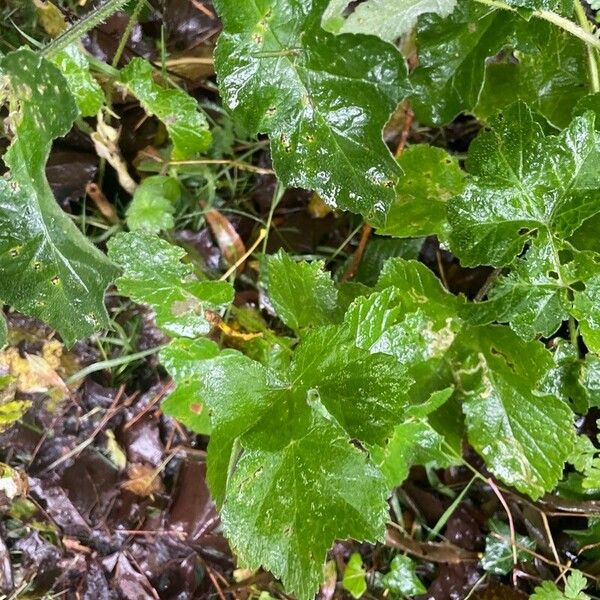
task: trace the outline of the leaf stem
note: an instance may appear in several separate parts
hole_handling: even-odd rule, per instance
[[[68,378],[65,383],[69,385],[79,380],[84,378],[88,375],[95,372],[120,366],[146,357],[159,352],[165,346],[163,345],[132,354],[94,363],[85,367]]]
[[[580,39],[593,48],[600,49],[600,39],[582,27],[572,21],[557,14],[551,11],[545,10],[535,10],[530,14],[535,17],[549,22],[566,31],[576,37]],[[518,12],[515,8],[500,0],[475,0],[481,4],[495,8],[512,12]]]
[[[590,82],[590,86],[593,93],[597,93],[600,92],[600,79],[598,71],[598,55],[596,49],[587,44],[588,67]],[[584,29],[590,33],[592,33],[592,28],[580,0],[575,0],[575,12],[580,25]]]
[[[81,37],[108,18],[126,4],[128,0],[108,0],[107,2],[89,13],[42,49],[40,53],[43,58],[50,58],[74,42],[78,41]]]
[[[578,330],[578,326],[574,318],[570,315],[568,324],[570,340],[572,344],[577,352],[579,357],[579,350],[578,337],[579,333]]]
[[[116,69],[126,47],[132,32],[137,23],[138,23],[141,12],[145,4],[145,0],[138,0],[133,12],[129,19],[126,27],[122,35],[117,49],[113,57],[111,64],[112,67]]]

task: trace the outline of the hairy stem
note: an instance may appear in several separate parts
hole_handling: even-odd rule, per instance
[[[598,55],[596,49],[587,44],[588,69],[590,81],[590,85],[592,92],[596,93],[600,92],[600,79],[598,71]],[[592,28],[580,0],[575,0],[575,10],[578,21],[582,28],[592,34]]]
[[[50,58],[71,44],[77,41],[89,31],[107,19],[125,5],[128,0],[109,0],[102,5],[92,11],[42,49],[40,53],[44,58]]]

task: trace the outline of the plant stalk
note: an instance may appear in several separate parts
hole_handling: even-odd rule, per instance
[[[45,58],[51,58],[59,52],[71,44],[77,41],[84,35],[98,25],[106,20],[126,4],[128,0],[109,0],[92,11],[52,41],[41,50],[40,55]]]
[[[590,86],[593,93],[597,93],[600,92],[600,79],[598,69],[598,54],[596,49],[587,44],[586,43],[588,63],[588,69],[590,81]],[[575,12],[580,25],[584,29],[590,33],[592,33],[592,28],[580,0],[575,0]]]

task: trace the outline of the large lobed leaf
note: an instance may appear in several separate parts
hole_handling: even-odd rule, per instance
[[[9,81],[11,103],[15,110],[10,117],[14,138],[3,159],[11,172],[0,181],[0,299],[21,311],[44,320],[59,331],[64,340],[69,344],[92,333],[101,327],[108,327],[108,320],[103,301],[104,291],[116,273],[116,269],[105,256],[93,247],[56,203],[45,175],[45,166],[53,140],[67,133],[78,114],[77,107],[64,78],[55,66],[25,48],[9,54],[0,60],[0,71]]]
[[[486,303],[476,306],[472,313],[474,322],[508,321],[521,336],[531,338],[538,334],[551,335],[569,315],[580,318],[586,340],[592,349],[600,348],[600,340],[597,335],[600,320],[594,282],[599,278],[600,264],[594,252],[579,252],[566,241],[582,223],[600,211],[600,136],[596,131],[592,112],[578,117],[558,136],[546,135],[525,104],[516,104],[506,110],[491,123],[491,130],[483,132],[471,145],[466,165],[471,174],[463,193],[450,201],[448,207],[451,228],[450,243],[452,249],[465,265],[490,264],[496,266],[510,266],[509,275],[499,278]]]
[[[367,455],[352,444],[352,439],[371,444],[382,442],[391,432],[397,416],[408,405],[404,392],[408,378],[393,358],[369,353],[352,345],[351,338],[343,328],[331,326],[316,329],[304,338],[295,353],[289,368],[275,372],[235,351],[224,351],[213,358],[197,361],[195,370],[196,390],[211,415],[212,435],[209,447],[209,475],[213,493],[222,506],[222,517],[226,531],[243,564],[256,568],[263,565],[283,580],[284,584],[300,598],[311,598],[321,580],[321,569],[325,554],[335,539],[348,537],[373,541],[382,537],[387,516],[386,502],[387,486],[382,474],[370,461]],[[210,341],[197,342],[210,347],[194,351],[210,355],[214,346]],[[176,351],[181,352],[181,342],[176,341]]]
[[[554,396],[537,393],[535,389],[553,365],[550,353],[538,342],[521,341],[508,327],[491,327],[467,329],[463,332],[454,348],[455,372],[460,382],[459,395],[463,402],[469,441],[484,459],[489,469],[506,483],[536,499],[555,487],[561,477],[565,462],[573,450],[575,437],[572,412],[568,405]]]
[[[391,112],[402,98],[406,72],[402,57],[393,47],[373,37],[349,35],[335,36],[321,29],[321,18],[328,0],[253,0],[241,3],[233,0],[218,0],[216,6],[224,22],[224,30],[217,47],[215,57],[220,89],[225,103],[251,134],[266,133],[270,135],[273,161],[276,172],[285,185],[314,189],[331,205],[363,214],[376,224],[383,224],[386,211],[395,197],[395,188],[401,172],[382,139],[382,129]]]
[[[466,418],[466,433],[470,442],[485,460],[489,469],[505,482],[535,498],[552,489],[559,479],[574,442],[573,414],[567,403],[555,396],[535,391],[548,377],[555,367],[551,355],[540,342],[524,342],[507,327],[467,327],[459,318],[464,306],[458,299],[444,291],[433,275],[420,263],[395,259],[388,261],[379,283],[383,290],[368,297],[356,299],[345,317],[359,346],[394,356],[416,382],[409,392],[413,404],[404,414],[428,414],[439,401],[461,405]],[[436,449],[435,437],[422,425],[415,425],[405,431],[406,436],[422,436],[423,448]],[[400,477],[402,473],[393,458],[378,453],[389,477]],[[397,439],[399,429],[386,452],[395,446],[398,452],[415,455],[411,444]],[[431,396],[422,405],[424,393]],[[430,458],[440,459],[436,451]],[[449,400],[448,390],[455,392]]]

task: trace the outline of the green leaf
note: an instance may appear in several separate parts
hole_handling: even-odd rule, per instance
[[[184,338],[179,338],[174,340],[160,352],[161,363],[169,373],[176,384],[176,389],[162,402],[162,411],[176,418],[194,432],[204,434],[210,434],[210,418],[206,409],[201,394],[202,385],[196,376],[197,363],[215,357],[219,354],[218,348],[214,342],[204,339],[193,340]]]
[[[208,453],[209,480],[213,495],[221,506],[224,527],[241,563],[254,569],[262,565],[282,579],[286,588],[302,598],[311,598],[320,583],[324,556],[334,540],[348,537],[373,541],[382,537],[387,516],[387,486],[381,473],[372,463],[366,453],[352,444],[357,439],[364,445],[383,443],[391,433],[400,414],[409,407],[409,402],[403,395],[408,379],[394,358],[365,351],[353,345],[351,335],[341,326],[329,326],[312,330],[301,341],[288,367],[273,371],[235,351],[227,350],[212,358],[200,360],[189,371],[197,384],[191,402],[201,401],[209,411],[212,429]],[[169,406],[169,413],[183,412],[191,400],[180,397],[180,407]]]
[[[583,473],[592,468],[597,451],[592,441],[585,435],[577,435],[575,442],[575,446],[571,456],[569,457],[568,462],[572,464],[578,472]]]
[[[153,78],[153,69],[150,63],[140,58],[134,58],[121,72],[121,82],[140,102],[145,111],[150,115],[154,115],[163,122],[173,143],[172,159],[180,160],[192,157],[207,150],[211,146],[212,139],[206,117],[200,110],[196,101],[186,93],[179,89],[168,89],[156,83]]]
[[[412,29],[415,25],[420,14],[433,13],[445,18],[454,10],[457,0],[368,0],[355,7],[350,14],[346,13],[352,0],[331,0],[323,15],[323,28],[334,33],[358,33],[375,35],[389,42],[393,42]]]
[[[283,322],[296,332],[308,327],[329,324],[338,320],[339,315],[338,304],[338,292],[335,287],[329,273],[325,272],[323,261],[314,261],[310,263],[303,261],[296,261],[289,255],[282,250],[267,258],[267,290],[269,298],[276,312]]]
[[[548,373],[539,386],[540,391],[555,395],[567,403],[571,402],[575,411],[580,414],[586,414],[591,407],[600,406],[600,357],[588,352],[582,360],[578,355],[578,349],[565,340],[555,340],[554,344],[556,348],[553,355],[555,366]]]
[[[506,522],[495,519],[491,519],[488,524],[491,534],[486,536],[484,556],[481,559],[481,565],[484,570],[495,575],[506,575],[514,569],[510,530]],[[517,554],[518,561],[522,563],[530,561],[533,556],[522,548],[524,548],[534,551],[537,544],[527,536],[516,533],[515,540],[518,549]]]
[[[587,467],[585,470],[581,485],[584,490],[600,490],[600,456],[596,456]]]
[[[224,23],[224,31],[219,40],[215,55],[220,90],[225,103],[251,134],[266,133],[270,136],[274,169],[285,186],[315,189],[328,204],[363,214],[376,225],[382,225],[387,210],[395,198],[395,188],[401,171],[381,138],[382,129],[392,111],[404,95],[406,68],[400,54],[390,45],[374,37],[349,35],[335,36],[322,30],[321,18],[328,0],[303,0],[293,3],[282,0],[240,3],[234,0],[220,0],[215,3]]]
[[[574,299],[572,315],[579,320],[579,328],[586,344],[590,350],[596,353],[600,353],[600,271],[598,273],[582,282],[583,289],[580,293],[574,294]]]
[[[446,404],[453,392],[454,380],[448,355],[463,324],[458,313],[463,300],[449,294],[435,277],[423,264],[397,258],[386,261],[377,286],[382,291],[356,299],[346,313],[345,322],[358,346],[368,351],[392,355],[398,362],[399,366],[415,383],[408,382],[403,393],[406,402],[405,417],[422,417],[432,414],[435,430],[424,423],[400,422],[386,447],[372,449],[374,459],[386,476],[390,485],[400,484],[411,465],[423,462],[438,461],[441,465],[449,460],[441,450],[442,438],[436,430],[441,429],[451,447],[460,446],[462,431],[460,409],[450,408]]]
[[[412,380],[394,358],[383,354],[374,354],[352,344],[352,335],[344,328],[331,326],[317,329],[309,333],[296,350],[291,367],[291,380],[302,384],[303,388],[315,391],[327,409],[352,437],[370,444],[382,443],[391,433],[398,419],[399,411],[411,409],[412,399],[405,393]]]
[[[463,2],[447,19],[430,14],[419,19],[416,42],[419,56],[419,63],[410,78],[413,85],[413,106],[419,121],[439,125],[447,123],[462,112],[473,113],[486,120],[499,110],[519,100],[525,101],[541,113],[553,124],[559,127],[567,126],[573,108],[587,90],[587,74],[585,52],[580,40],[552,24],[538,19],[524,20],[519,14],[491,8],[475,2]]]
[[[279,403],[273,407],[271,418],[260,423],[244,440],[244,451],[230,480],[228,495],[222,510],[222,519],[233,548],[242,563],[252,569],[264,565],[283,581],[284,586],[301,600],[312,599],[322,578],[322,566],[327,552],[335,539],[353,539],[373,542],[381,540],[387,519],[387,490],[384,480],[362,452],[353,446],[344,431],[324,408],[317,397],[310,404],[302,403],[294,407],[294,421],[289,423],[290,407]]]
[[[591,600],[591,597],[582,591],[588,586],[587,579],[582,575],[580,571],[574,569],[567,578],[564,593],[560,591],[554,582],[550,581],[545,581],[539,586],[535,588],[534,593],[530,596],[530,600]]]
[[[351,596],[357,599],[361,597],[367,591],[366,575],[361,555],[358,553],[352,553],[345,568],[342,582],[343,588],[351,594]]]
[[[499,110],[519,100],[523,101],[540,113],[554,126],[564,128],[570,123],[572,110],[586,93],[587,85],[587,72],[585,54],[581,41],[558,27],[538,19],[532,19],[528,21],[520,20],[516,25],[512,43],[513,52],[505,50],[486,65],[484,84],[475,109],[477,116],[485,121],[496,115]]]
[[[451,305],[443,312],[438,312],[439,305],[429,304],[425,297],[415,299],[409,295],[410,289],[392,287],[356,300],[348,310],[345,321],[348,325],[359,347],[372,352],[380,352],[394,356],[402,364],[407,366],[443,356],[453,342],[460,325],[452,319],[457,316],[452,311]]]
[[[426,15],[420,18],[417,28],[417,48],[419,61],[410,78],[412,86],[411,98],[414,111],[420,122],[440,125],[450,122],[461,112],[471,112],[477,104],[483,87],[487,59],[497,54],[506,43],[520,17],[504,11],[498,11],[474,2],[468,1],[459,3],[453,13],[445,19],[436,15]]]
[[[169,335],[176,336],[195,337],[209,333],[211,327],[206,317],[206,310],[217,310],[233,301],[233,289],[228,282],[216,281],[201,281],[195,276],[193,266],[180,260],[186,255],[184,250],[170,244],[154,235],[145,233],[121,233],[111,239],[108,245],[109,255],[123,270],[123,275],[116,282],[120,292],[137,302],[150,305],[156,312],[156,324]]]
[[[0,402],[0,432],[4,431],[13,425],[22,418],[31,407],[32,405],[31,401],[19,400],[12,400],[8,401]]]
[[[463,194],[451,200],[448,205],[450,222],[453,229],[450,239],[451,247],[465,265],[491,264],[498,266],[507,264],[521,252],[528,241],[540,246],[548,245],[552,248],[556,237],[567,237],[576,230],[583,221],[600,211],[598,167],[600,163],[600,146],[598,136],[594,130],[594,116],[590,113],[575,119],[567,130],[559,136],[545,136],[540,126],[535,122],[529,109],[524,104],[516,104],[506,110],[491,123],[491,131],[484,131],[471,145],[466,167],[472,175]]]
[[[389,488],[393,488],[402,484],[409,475],[410,466],[432,464],[437,468],[442,468],[455,464],[456,459],[449,455],[445,447],[443,437],[424,420],[409,420],[397,425],[391,438],[384,447],[372,447],[371,452],[374,463],[380,468],[386,478]],[[445,394],[451,395],[453,389],[448,389]]]
[[[384,263],[389,259],[395,257],[407,259],[417,259],[423,243],[423,239],[399,239],[373,236],[366,248],[355,276],[352,282],[361,283],[367,286],[375,286],[383,268]],[[340,294],[343,294],[343,284],[340,289]],[[348,281],[346,285],[351,284]],[[370,293],[371,289],[366,292]]]
[[[465,265],[491,264],[496,266],[511,265],[512,269],[507,277],[500,277],[489,294],[489,302],[476,306],[472,314],[475,323],[506,320],[522,337],[532,338],[539,334],[549,336],[571,315],[581,319],[584,335],[594,349],[593,328],[600,315],[596,306],[594,283],[600,276],[600,258],[592,252],[577,252],[566,240],[582,223],[600,211],[600,197],[598,169],[600,165],[600,139],[594,129],[594,119],[591,113],[575,119],[560,136],[546,136],[526,106],[518,104],[509,108],[492,123],[492,129],[483,133],[472,143],[466,165],[472,175],[462,195],[454,197],[448,204],[451,227],[450,246]]]
[[[181,187],[178,180],[172,177],[156,175],[148,177],[137,187],[132,200],[127,210],[127,224],[131,231],[140,230],[154,233],[174,228],[174,220],[175,204],[181,196]]]
[[[64,135],[69,131],[78,112],[65,80],[56,67],[26,48],[9,54],[0,61],[0,70],[9,80],[11,101],[15,110],[12,115],[13,141],[3,158],[11,173],[0,181],[0,299],[18,310],[41,319],[57,329],[66,343],[70,344],[109,324],[103,301],[104,291],[117,272],[105,256],[89,243],[66,214],[56,204],[45,175],[45,166],[53,139]]]
[[[400,181],[397,197],[391,206],[385,225],[377,230],[378,234],[400,237],[414,237],[436,235],[443,240],[447,238],[448,230],[446,211],[446,204],[449,199],[463,191],[465,174],[460,167],[457,160],[442,149],[426,145],[416,145],[410,147],[399,157],[398,162],[404,174]]]
[[[426,593],[427,589],[416,574],[416,565],[414,561],[407,556],[399,555],[392,560],[389,571],[382,579],[382,585],[390,591],[393,597],[402,597],[400,598],[410,597]]]
[[[453,361],[465,415],[469,442],[484,459],[489,469],[507,484],[536,499],[554,487],[562,475],[564,464],[573,451],[575,436],[572,411],[564,402],[554,396],[538,394],[534,390],[553,365],[552,357],[540,342],[524,342],[505,326],[465,329],[453,347],[454,351]]]
[[[76,45],[77,44],[72,44],[55,55],[52,60],[60,70],[66,80],[82,116],[87,117],[95,116],[105,103],[106,99],[102,88],[90,73],[88,60],[83,50]]]
[[[437,408],[440,397],[431,394],[453,386],[451,372],[446,361],[446,355],[462,325],[459,313],[463,300],[448,293],[430,270],[421,263],[395,258],[386,262],[377,285],[383,291],[356,299],[346,313],[345,322],[354,338],[356,345],[371,352],[384,353],[395,357],[399,363],[416,383],[405,391],[412,399],[412,414],[421,416]]]
[[[549,242],[547,236],[544,240],[535,240],[524,254],[513,261],[511,271],[504,276],[497,278],[487,297],[487,301],[467,306],[464,313],[475,325],[494,321],[510,323],[511,327],[523,338],[532,339],[540,335],[548,337],[556,331],[564,320],[576,315],[586,321],[597,318],[598,313],[594,304],[589,302],[589,296],[593,289],[594,273],[600,273],[600,257],[592,253],[580,253],[573,250],[566,244],[561,244],[559,239],[555,238]],[[586,306],[584,313],[578,308]]]

